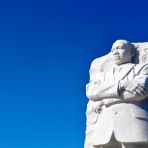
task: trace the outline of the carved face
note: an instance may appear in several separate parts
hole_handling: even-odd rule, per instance
[[[133,55],[132,51],[130,47],[129,48],[127,43],[126,45],[126,43],[121,41],[118,41],[114,43],[111,50],[112,51],[112,55],[116,65],[118,65],[118,66],[123,64],[126,63],[130,63],[132,60]]]

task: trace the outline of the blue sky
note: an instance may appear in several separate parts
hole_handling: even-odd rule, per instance
[[[85,121],[85,114],[87,99],[85,95],[85,86],[89,78],[88,72],[91,61],[95,58],[103,55],[109,52],[112,44],[117,39],[125,39],[134,42],[138,42],[148,41],[148,13],[147,6],[148,4],[146,0],[135,1],[99,0],[86,1],[78,0],[58,0],[52,1],[48,0],[26,0],[22,1],[16,0],[1,0],[0,3],[0,120],[0,148],[82,148],[84,143]]]

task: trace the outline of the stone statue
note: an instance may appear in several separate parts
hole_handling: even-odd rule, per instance
[[[103,57],[94,60],[91,65],[90,70],[90,82],[86,86],[86,94],[89,100],[86,113],[87,117],[86,129],[85,148],[148,148],[148,43],[130,43],[125,40],[117,40],[113,45],[110,53]]]

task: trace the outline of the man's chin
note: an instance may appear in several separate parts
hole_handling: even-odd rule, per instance
[[[116,59],[115,64],[119,66],[123,64],[122,61],[117,60]]]

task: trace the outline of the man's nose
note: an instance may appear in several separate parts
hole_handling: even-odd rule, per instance
[[[113,55],[116,54],[118,54],[119,53],[117,49],[114,49],[113,51]]]

